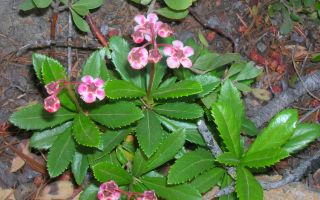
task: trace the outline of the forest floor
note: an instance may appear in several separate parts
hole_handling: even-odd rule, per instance
[[[310,55],[316,52],[320,52],[320,26],[308,20],[300,24],[295,24],[294,30],[286,36],[279,36],[277,29],[282,19],[271,19],[266,12],[271,1],[263,1],[253,0],[249,1],[230,0],[226,1],[210,0],[199,0],[192,9],[192,15],[179,22],[167,22],[173,25],[176,35],[181,41],[191,37],[197,39],[199,31],[207,38],[211,50],[221,53],[237,51],[245,59],[254,61],[254,55],[258,54],[272,61],[272,53],[277,52],[280,56],[280,65],[274,66],[271,61],[267,63],[257,63],[264,69],[264,73],[258,80],[254,87],[260,89],[261,95],[244,94],[247,107],[247,112],[259,125],[263,126],[267,119],[257,119],[258,111],[282,94],[294,87],[294,81],[300,81],[293,64],[298,66],[299,75],[303,76],[320,71],[320,64],[310,62]],[[44,94],[43,89],[38,84],[31,63],[31,55],[34,51],[48,54],[53,49],[49,47],[32,49],[27,51],[20,51],[23,46],[50,39],[51,9],[22,13],[18,8],[22,0],[0,0],[0,121],[1,125],[0,150],[0,199],[31,199],[36,193],[45,199],[71,199],[77,195],[81,189],[74,186],[68,173],[54,180],[48,180],[34,165],[32,159],[38,160],[38,163],[45,163],[45,155],[32,153],[28,149],[28,139],[31,133],[20,131],[13,127],[6,129],[8,118],[13,111],[34,101],[41,102]],[[106,35],[114,29],[119,31],[121,35],[129,39],[134,23],[133,18],[137,13],[146,13],[146,8],[132,5],[129,0],[106,0],[106,3],[92,14],[94,20]],[[320,199],[320,170],[314,169],[301,181],[266,193],[266,199]],[[294,99],[286,107],[298,108],[300,116],[305,118],[304,121],[319,122],[320,118],[319,110],[320,100],[320,91],[312,91],[312,96],[306,92]],[[277,179],[288,170],[295,168],[301,160],[309,157],[320,148],[320,141],[312,144],[300,153],[282,161],[276,165],[265,179]],[[77,77],[81,65],[93,49],[73,49],[72,77]],[[67,41],[67,12],[62,12],[58,19],[56,41]],[[75,44],[85,44],[99,48],[99,44],[90,33],[86,35],[73,30],[74,35],[72,39]],[[66,64],[67,48],[55,48],[55,58]],[[256,16],[252,14],[252,7],[259,4]],[[20,158],[22,154],[30,158]],[[293,55],[292,48],[296,49]]]

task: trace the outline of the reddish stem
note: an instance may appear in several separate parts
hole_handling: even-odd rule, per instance
[[[105,48],[106,46],[107,48],[108,44],[105,38],[97,27],[96,23],[95,23],[90,15],[87,15],[86,18],[86,20],[88,23],[92,32],[94,35],[100,42]]]
[[[58,18],[58,14],[60,13],[54,11],[52,15],[52,20],[51,27],[50,38],[51,40],[55,40],[56,36],[56,27]]]
[[[151,70],[149,79],[149,83],[148,87],[147,96],[149,98],[151,94],[151,93],[153,82],[155,75],[155,63],[152,63],[151,66]]]

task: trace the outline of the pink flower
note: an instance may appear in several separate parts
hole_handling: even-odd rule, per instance
[[[52,82],[46,85],[45,86],[46,90],[49,95],[56,94],[58,93],[59,87],[59,83],[57,82]]]
[[[100,185],[99,191],[97,195],[97,198],[100,200],[116,200],[120,199],[121,195],[118,185],[113,181],[109,181],[109,182],[104,183]]]
[[[133,69],[141,69],[145,67],[147,65],[148,61],[148,53],[147,49],[139,47],[135,47],[137,48],[132,48],[128,55],[128,60],[130,64]]]
[[[151,49],[149,52],[149,60],[154,63],[157,63],[161,60],[162,56],[158,49]]]
[[[155,32],[156,28],[156,24],[158,20],[158,16],[156,14],[152,13],[151,13],[147,15],[147,19],[144,15],[136,15],[134,19],[138,25],[137,24],[134,28],[134,32],[132,35],[134,42],[139,43],[140,43],[144,40],[141,41],[141,36],[145,36],[144,37],[147,41],[151,41],[157,33]]]
[[[157,198],[154,192],[155,191],[148,190],[150,191],[145,191],[142,195],[141,197],[136,198],[136,200],[157,200]]]
[[[103,100],[105,97],[104,86],[104,82],[102,79],[98,78],[95,78],[95,79],[91,76],[87,75],[83,77],[82,77],[81,81],[82,81],[78,88],[78,92],[81,96],[82,99],[87,103],[92,103],[97,100],[95,99],[98,98],[99,100]]]
[[[159,22],[157,22],[156,27],[157,25],[156,29],[159,36],[164,38],[168,37],[173,34],[173,31],[169,25],[165,23]]]
[[[46,98],[45,97],[44,104],[44,109],[51,113],[56,112],[58,109],[59,111],[60,106],[60,102],[59,98],[55,95],[52,95],[50,96]]]
[[[173,46],[166,46],[164,49],[164,54],[167,56],[169,56],[166,61],[169,68],[178,68],[181,63],[183,67],[187,68],[191,68],[192,66],[192,62],[188,57],[192,56],[194,54],[194,50],[191,47],[187,46],[184,47],[183,43],[181,41],[177,40],[176,40],[172,42]]]

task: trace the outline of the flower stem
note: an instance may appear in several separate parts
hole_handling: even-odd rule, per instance
[[[72,99],[76,105],[77,110],[78,112],[82,111],[82,108],[81,108],[78,100],[75,95],[75,94],[72,90],[71,85],[67,84],[69,85],[66,85],[66,89],[68,90],[69,95]]]
[[[151,93],[153,82],[155,75],[155,63],[152,63],[151,68],[150,76],[149,78],[149,82],[147,94],[148,100],[150,96],[151,94]]]

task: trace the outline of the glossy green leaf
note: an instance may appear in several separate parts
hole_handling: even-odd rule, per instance
[[[204,73],[206,73],[218,68],[224,66],[233,62],[241,60],[241,58],[239,54],[235,53],[229,53],[222,55],[217,54],[213,53],[208,53],[199,57],[194,64],[193,67],[194,68],[201,70]]]
[[[188,79],[191,80],[197,81],[201,84],[203,91],[195,96],[199,97],[203,97],[207,95],[211,92],[218,87],[221,82],[221,80],[215,76],[209,75],[210,74],[206,74],[202,75],[194,76]]]
[[[221,137],[228,150],[238,157],[240,157],[241,151],[240,141],[240,137],[241,123],[239,122],[239,118],[236,117],[236,112],[238,112],[237,110],[233,110],[231,106],[226,103],[228,102],[216,102],[212,107],[212,114],[213,116]]]
[[[29,141],[30,146],[39,149],[49,149],[52,145],[56,138],[61,134],[68,128],[72,125],[72,122],[67,122],[63,124],[54,128],[45,130],[40,132],[37,132],[33,133],[33,134]]]
[[[164,0],[168,7],[172,8],[170,9],[179,10],[184,10],[191,6],[192,4],[192,0]]]
[[[133,163],[132,172],[135,177],[138,177],[144,173],[146,168],[147,161],[147,157],[145,156],[140,148],[139,147],[135,153]]]
[[[74,120],[73,129],[73,134],[75,138],[78,143],[84,146],[93,147],[98,147],[100,143],[100,134],[101,134],[99,130],[93,122],[83,113],[79,113],[75,118]]]
[[[111,128],[118,128],[129,125],[143,117],[143,114],[141,110],[132,103],[126,102],[117,102],[119,103],[110,104],[102,106],[93,110],[89,113],[89,116],[95,121],[107,126]]]
[[[154,112],[149,110],[145,110],[144,114],[144,118],[141,119],[138,123],[138,125],[136,129],[136,134],[138,141],[139,145],[147,157],[149,157],[156,151],[160,144],[164,136],[162,128],[159,120],[156,116]]]
[[[91,1],[85,0],[77,0],[79,1],[75,1],[77,2],[73,4],[72,7],[76,7],[81,6],[86,7],[88,9],[94,9],[100,7],[104,2],[104,0],[89,0]]]
[[[97,194],[99,190],[99,189],[96,185],[92,184],[91,184],[87,187],[81,192],[79,200],[96,200],[97,198]]]
[[[284,145],[283,148],[289,153],[294,153],[302,149],[308,145],[311,142],[315,140],[320,137],[320,126],[317,124],[308,124],[304,123],[302,124],[298,124],[292,135],[289,139]]]
[[[129,184],[132,180],[132,176],[125,170],[119,166],[113,164],[111,163],[104,162],[94,165],[92,169],[93,169],[94,177],[100,182],[106,182],[112,180],[114,180],[118,185],[122,185]]]
[[[88,23],[72,9],[70,9],[71,11],[73,21],[78,29],[84,32],[89,32],[90,30]]]
[[[31,130],[33,130],[51,128],[62,123],[70,120],[73,119],[75,114],[67,110],[62,107],[55,113],[50,113],[45,110],[41,104],[34,104],[36,105],[31,105],[20,109],[11,115],[9,121],[16,126],[22,129]]]
[[[255,67],[253,62],[249,62],[247,63],[246,63],[240,72],[237,76],[235,80],[237,81],[241,81],[255,78],[260,74],[261,74],[262,70]]]
[[[183,130],[178,130],[178,131],[171,133],[160,145],[158,149],[150,159],[148,160],[147,165],[145,172],[147,172],[160,166],[166,162],[172,159],[176,154],[182,147],[184,145],[185,139],[185,131]]]
[[[181,102],[177,102],[175,103],[168,103],[164,104],[154,107],[154,110],[158,113],[165,116],[178,119],[195,119],[199,118],[203,116],[203,109],[197,104],[193,104]]]
[[[111,80],[106,83],[105,89],[107,97],[112,99],[127,98],[133,98],[142,97],[146,95],[146,92],[142,89],[134,85],[130,82],[125,81],[121,80]]]
[[[130,48],[127,42],[122,38],[118,36],[115,36],[110,38],[109,42],[109,46],[112,51],[111,57],[116,69],[119,73],[123,80],[127,81],[132,82],[137,86],[141,88],[145,88],[146,82],[144,76],[140,70],[135,70],[131,68],[129,64],[127,59],[130,49]]]
[[[285,144],[292,135],[298,121],[298,114],[296,110],[291,109],[287,109],[283,111],[282,111],[275,116],[271,121],[269,124],[256,139],[249,149],[248,153],[258,152],[263,150],[266,149],[276,148],[281,146]]]
[[[145,177],[140,181],[150,189],[154,190],[158,196],[162,197],[163,199],[170,200],[201,200],[202,198],[200,193],[195,189],[189,185],[186,184],[174,186],[170,186],[166,184],[166,179],[163,177]]]
[[[25,0],[19,5],[19,9],[23,11],[27,11],[32,9],[35,8],[36,8],[36,6],[33,1],[34,0]]]
[[[202,92],[202,88],[199,82],[195,81],[185,80],[178,82],[173,85],[167,87],[159,88],[153,93],[153,97],[156,99],[176,98],[181,97],[188,96]]]
[[[155,12],[162,16],[167,17],[165,18],[173,19],[177,20],[185,18],[188,15],[189,11],[187,10],[179,10],[181,11],[171,9],[168,7],[165,7],[155,10]]]
[[[106,162],[111,163],[115,165],[121,166],[121,165],[117,157],[116,152],[115,150],[109,153],[105,153],[98,150],[97,150],[92,154],[88,154],[88,159],[90,166],[93,166],[97,164],[102,162]]]
[[[107,70],[107,68],[105,58],[106,50],[104,47],[104,49],[98,50],[92,53],[88,59],[87,60],[83,67],[82,74],[82,76],[89,75],[95,78],[100,78],[104,80],[104,81],[108,81],[110,78],[110,76]]]
[[[251,120],[247,118],[243,118],[242,121],[242,131],[246,134],[250,136],[255,136],[259,134],[259,130],[256,126]]]
[[[213,167],[214,161],[211,152],[208,151],[203,149],[197,149],[197,150],[186,153],[171,166],[168,175],[168,181],[167,179],[168,184],[177,184],[184,183],[191,180],[193,178],[207,170]]]
[[[197,189],[200,193],[204,193],[209,191],[211,188],[219,183],[223,177],[225,170],[221,168],[213,168],[209,170],[196,177],[195,179],[190,182],[190,184],[193,188]]]
[[[246,168],[240,167],[237,169],[236,189],[237,195],[239,199],[240,200],[263,200],[263,190],[259,183],[255,178]]]
[[[47,56],[41,54],[33,53],[32,55],[32,59],[33,67],[35,71],[36,75],[40,82],[43,82],[42,77],[42,66],[43,64],[46,60]]]
[[[223,164],[231,166],[236,166],[238,165],[240,161],[239,158],[232,153],[230,152],[225,152],[217,157],[217,161]]]
[[[75,151],[75,155],[74,155],[71,167],[73,176],[74,176],[75,180],[78,185],[81,185],[84,179],[87,174],[87,172],[89,165],[88,159],[86,155],[81,152]]]
[[[52,145],[48,154],[47,163],[47,167],[50,177],[55,177],[59,175],[64,171],[66,170],[69,164],[72,160],[75,152],[75,145],[71,132],[71,127],[69,127],[64,133],[59,135],[56,139]]]
[[[51,5],[52,0],[33,0],[33,1],[36,6],[36,7],[41,8],[45,8],[49,7],[50,3]]]

